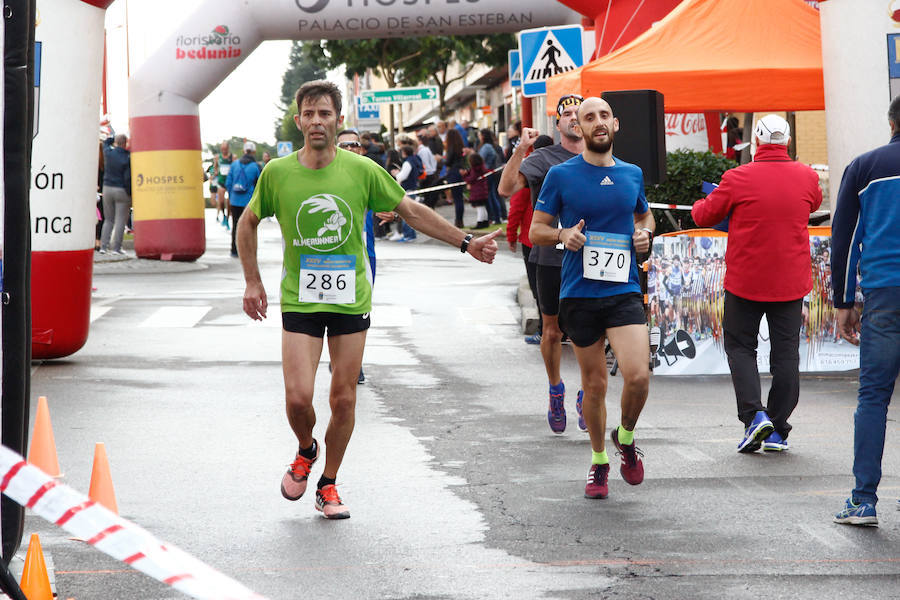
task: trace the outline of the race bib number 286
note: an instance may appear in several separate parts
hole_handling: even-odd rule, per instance
[[[584,278],[612,282],[627,282],[630,276],[632,239],[631,235],[585,231],[586,241],[583,250],[583,264]]]
[[[337,255],[309,256],[305,255],[301,257],[300,272],[300,291],[299,298],[300,302],[339,304],[354,304],[356,300],[356,257],[352,255]]]

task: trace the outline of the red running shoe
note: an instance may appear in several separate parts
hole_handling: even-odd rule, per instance
[[[585,488],[585,497],[592,499],[602,499],[608,497],[608,484],[609,464],[592,464],[589,471]]]
[[[644,470],[641,457],[644,454],[636,446],[634,442],[629,445],[621,444],[618,439],[618,426],[611,431],[611,439],[617,449],[617,454],[621,456],[622,463],[620,468],[620,472],[624,480],[631,485],[637,485],[643,482],[644,474]]]
[[[343,504],[334,484],[330,484],[317,489],[315,506],[317,510],[321,511],[326,519],[345,519],[350,517],[349,511]]]
[[[298,453],[290,467],[283,477],[281,484],[281,493],[288,500],[295,501],[301,498],[307,489],[308,478],[312,466],[316,461],[319,455],[319,445],[316,441],[316,456],[309,460]]]

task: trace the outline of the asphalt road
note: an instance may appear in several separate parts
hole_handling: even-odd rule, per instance
[[[67,359],[33,365],[32,397],[48,396],[64,483],[87,492],[95,442],[106,443],[120,514],[272,599],[315,598],[457,599],[494,598],[576,599],[813,598],[900,598],[900,457],[897,420],[889,420],[878,529],[833,525],[831,517],[851,488],[852,420],[857,385],[855,374],[804,376],[788,454],[743,456],[734,452],[741,430],[728,377],[656,377],[635,436],[645,455],[646,480],[641,486],[628,486],[613,468],[608,500],[585,500],[582,493],[590,456],[587,436],[575,428],[576,363],[570,346],[562,351],[570,426],[562,437],[551,434],[546,422],[546,378],[537,348],[522,343],[515,295],[523,270],[521,260],[504,249],[494,265],[484,266],[437,242],[379,243],[373,318],[365,360],[366,384],[359,387],[356,429],[337,483],[353,518],[332,523],[320,517],[309,494],[294,504],[281,498],[278,485],[296,444],[284,417],[278,317],[257,325],[241,314],[242,277],[238,261],[229,257],[226,233],[209,218],[207,254],[192,265],[175,265],[134,259],[96,264],[92,329],[86,347]],[[85,600],[182,598],[180,594],[115,561],[29,513],[25,533],[38,532],[53,566],[58,597]],[[262,223],[260,257],[269,297],[277,297],[281,243],[274,223]],[[327,349],[317,379],[318,438],[322,441],[327,415]],[[617,423],[621,378],[613,377],[608,394],[609,424]]]

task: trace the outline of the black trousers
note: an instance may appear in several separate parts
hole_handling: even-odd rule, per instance
[[[237,254],[236,239],[236,235],[239,221],[246,207],[244,206],[237,206],[231,205],[230,210],[232,218],[231,245],[231,250],[232,254]]]
[[[799,333],[802,322],[802,298],[785,302],[758,302],[745,299],[726,291],[724,311],[724,346],[730,369],[737,402],[738,418],[748,427],[757,411],[766,411],[777,432],[786,439],[791,429],[788,419],[797,405],[799,396]],[[757,362],[757,342],[760,322],[763,315],[767,318],[771,348],[770,363],[772,382],[766,407],[761,404],[761,388]]]
[[[521,244],[527,277],[528,278],[529,286],[534,298],[536,305],[539,306],[538,300],[537,281],[537,263],[529,262],[529,258],[532,248],[523,244]],[[542,333],[542,314],[538,309],[539,323],[538,333]]]

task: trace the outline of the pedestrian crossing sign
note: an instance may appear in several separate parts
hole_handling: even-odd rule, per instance
[[[579,25],[540,28],[521,31],[518,35],[522,72],[522,91],[524,96],[531,97],[546,94],[546,80],[550,77],[578,68],[584,64],[583,39],[583,28]]]
[[[291,141],[277,141],[276,148],[278,157],[286,156],[292,153],[293,149],[293,145]]]
[[[509,50],[508,53],[509,75],[511,87],[521,87],[522,72],[521,65],[520,54],[519,50]]]

